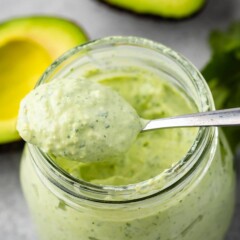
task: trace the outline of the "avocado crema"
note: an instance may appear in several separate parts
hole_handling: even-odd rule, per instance
[[[155,119],[195,112],[195,108],[189,100],[177,88],[156,76],[139,73],[134,77],[130,76],[103,78],[96,81],[87,75],[79,79],[75,77],[57,78],[36,88],[22,101],[17,126],[19,133],[26,141],[36,145],[49,154],[54,162],[72,176],[95,184],[106,185],[122,185],[135,183],[149,179],[168,169],[182,158],[190,148],[196,136],[198,128],[190,128],[160,129],[139,134],[147,119]]]
[[[51,160],[56,162],[55,167],[43,156],[32,146],[27,144],[22,158],[20,175],[24,194],[27,200],[41,240],[178,240],[223,240],[233,212],[235,183],[230,151],[226,141],[220,131],[219,142],[216,146],[216,140],[207,142],[208,146],[203,152],[196,151],[199,165],[189,166],[191,171],[173,185],[172,180],[176,180],[183,171],[177,167],[175,163],[186,163],[184,156],[194,156],[188,151],[194,149],[199,128],[172,128],[146,132],[138,134],[137,139],[131,143],[130,149],[119,159],[108,159],[96,162],[82,162],[69,160],[56,157]],[[137,113],[142,119],[152,119],[161,118],[196,112],[197,108],[194,101],[174,82],[142,68],[107,68],[103,70],[94,71],[87,68],[85,72],[79,72],[79,66],[74,69],[70,66],[71,71],[63,71],[57,76],[80,77],[108,87],[119,94]],[[80,117],[78,112],[68,112],[65,117],[75,119]],[[67,133],[68,129],[59,128],[54,131]],[[115,97],[110,93],[108,101],[114,102]],[[163,185],[170,186],[160,192]],[[60,96],[59,100],[68,101]],[[36,115],[43,110],[37,109]],[[75,97],[71,94],[69,101]],[[57,119],[62,117],[60,111]],[[54,111],[57,106],[51,105]],[[118,132],[116,138],[123,133]],[[212,151],[217,146],[216,152]]]
[[[57,78],[52,81],[36,88],[25,97],[21,103],[18,120],[17,128],[22,138],[26,141],[37,146],[47,153],[55,157],[83,162],[95,162],[110,159],[118,158],[128,150],[146,122],[140,118],[134,108],[118,94],[113,90],[106,86],[85,79],[69,78]]]

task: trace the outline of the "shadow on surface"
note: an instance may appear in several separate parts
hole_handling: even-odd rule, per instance
[[[22,150],[25,142],[22,140],[19,141],[11,143],[4,144],[0,145],[0,153],[14,152],[18,152]]]

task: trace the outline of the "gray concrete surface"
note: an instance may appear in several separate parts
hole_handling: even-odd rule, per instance
[[[13,17],[25,15],[42,14],[51,14],[69,18],[79,23],[85,28],[92,39],[110,35],[134,35],[149,38],[167,45],[180,52],[187,57],[199,68],[203,66],[209,58],[209,50],[207,40],[209,31],[214,28],[219,28],[223,29],[232,21],[240,18],[240,0],[209,0],[207,5],[203,11],[193,18],[181,22],[150,18],[141,17],[107,7],[99,2],[92,0],[0,0],[0,21]],[[21,193],[18,174],[19,162],[23,143],[21,143],[0,146],[0,240],[32,240],[36,239],[33,226],[28,213],[26,204]],[[240,240],[240,194],[238,194],[236,212],[234,220],[227,236],[226,240]],[[240,187],[238,183],[238,193],[240,193]]]

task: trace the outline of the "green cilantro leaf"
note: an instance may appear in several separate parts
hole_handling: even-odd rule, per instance
[[[228,28],[226,32],[214,31],[210,34],[210,45],[212,50],[212,54],[211,58],[209,62],[202,71],[202,73],[208,83],[210,88],[212,92],[215,103],[217,109],[240,107],[240,22],[233,24]],[[234,151],[240,142],[240,127],[229,127],[224,129],[224,131],[227,136],[231,146]]]

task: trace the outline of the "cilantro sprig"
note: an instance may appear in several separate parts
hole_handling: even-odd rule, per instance
[[[210,34],[210,38],[209,40],[212,53],[211,59],[202,71],[202,73],[209,85],[213,95],[217,109],[231,108],[236,107],[240,107],[240,22],[232,24],[225,32],[215,30]],[[235,150],[240,143],[240,127],[229,127],[223,129],[228,139],[233,150]]]

